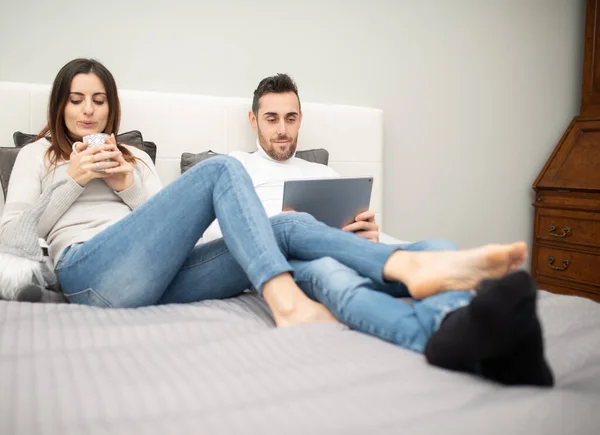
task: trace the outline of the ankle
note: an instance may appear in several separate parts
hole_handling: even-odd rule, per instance
[[[401,250],[397,250],[390,256],[384,265],[382,273],[383,279],[387,281],[404,282],[408,277],[406,273],[414,268],[415,264],[415,257],[419,253],[405,251]]]
[[[308,299],[289,274],[284,274],[276,277],[265,283],[262,294],[269,307],[273,313],[282,316],[288,316],[296,312],[304,301]]]

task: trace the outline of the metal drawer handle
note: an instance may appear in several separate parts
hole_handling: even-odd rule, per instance
[[[571,231],[570,227],[565,227],[559,235],[559,233],[555,233],[557,226],[551,223],[548,234],[554,237],[558,237],[562,238],[567,236]]]
[[[570,263],[571,262],[567,259],[563,259],[562,262],[562,267],[558,266],[554,266],[555,259],[553,256],[549,256],[548,261],[548,267],[549,267],[554,270],[561,271],[565,271],[568,267]]]

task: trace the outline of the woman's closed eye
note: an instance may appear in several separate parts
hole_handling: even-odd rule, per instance
[[[97,105],[102,105],[107,101],[103,100],[93,100],[93,103]],[[83,100],[70,100],[71,103],[75,105],[77,105],[83,102]]]

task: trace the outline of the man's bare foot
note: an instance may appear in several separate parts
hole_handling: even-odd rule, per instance
[[[306,300],[298,304],[293,310],[282,313],[274,311],[273,314],[277,327],[287,327],[299,324],[312,323],[317,323],[330,322],[339,323],[338,321],[328,309],[323,305],[307,298]]]
[[[389,280],[395,280],[403,282],[408,288],[409,292],[414,299],[421,299],[447,290],[470,290],[475,288],[482,280],[490,278],[499,278],[519,267],[527,259],[527,246],[523,241],[506,245],[486,245],[478,248],[456,251],[434,252],[396,251],[389,259],[384,268],[384,277]]]

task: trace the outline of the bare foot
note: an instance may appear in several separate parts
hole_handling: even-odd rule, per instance
[[[391,256],[384,269],[384,276],[403,282],[407,286],[412,297],[417,299],[421,299],[443,291],[452,290],[470,290],[475,288],[482,280],[490,278],[498,278],[519,267],[527,259],[527,246],[523,241],[507,245],[486,245],[478,248],[456,251],[432,252],[397,251]]]
[[[323,305],[314,301],[307,297],[297,285],[289,273],[284,273],[273,278],[265,283],[263,290],[263,296],[273,314],[277,326],[282,327],[291,326],[296,324],[307,323],[338,322],[331,312]]]
[[[285,313],[273,312],[274,317],[277,327],[288,327],[298,324],[332,322],[339,323],[338,321],[328,309],[323,305],[307,298],[306,300],[300,303],[291,311]]]

